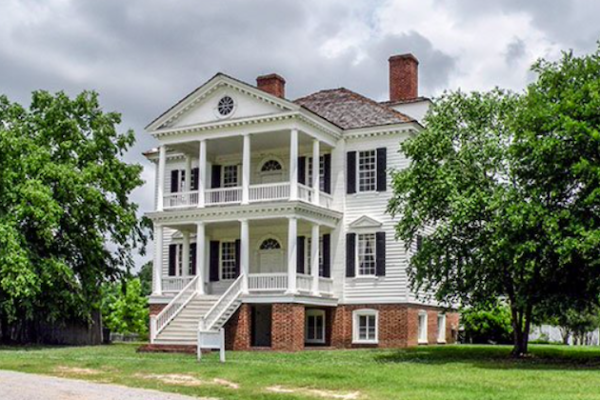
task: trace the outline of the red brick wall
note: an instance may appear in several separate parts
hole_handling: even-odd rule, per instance
[[[272,304],[272,349],[282,351],[298,351],[304,349],[304,335],[305,313],[304,305],[296,304]]]
[[[151,316],[159,314],[166,306],[166,304],[150,304],[149,307],[149,315]]]
[[[389,79],[390,101],[396,101],[413,99],[418,97],[418,60],[411,54],[406,54],[389,57]]]
[[[249,350],[251,347],[251,306],[247,304],[242,304],[238,310],[233,314],[225,325],[225,334],[226,350]]]

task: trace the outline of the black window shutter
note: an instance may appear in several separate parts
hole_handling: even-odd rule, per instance
[[[235,240],[235,275],[237,278],[240,274],[241,268],[241,241],[242,240],[239,239]]]
[[[301,184],[306,184],[306,157],[303,156],[298,158],[298,182]]]
[[[170,244],[169,247],[169,254],[168,275],[171,276],[175,276],[176,274],[177,260],[177,245],[175,244]]]
[[[387,148],[379,148],[376,150],[377,158],[377,191],[382,192],[386,191],[387,171]]]
[[[191,171],[191,185],[190,190],[198,190],[199,180],[199,168],[193,168]]]
[[[386,232],[376,232],[376,276],[386,276]]]
[[[211,187],[213,188],[217,188],[221,187],[221,165],[213,165],[212,167],[211,182]]]
[[[171,193],[174,193],[179,192],[179,186],[180,182],[179,177],[179,170],[172,170],[171,173]]]
[[[212,282],[219,281],[219,251],[220,241],[210,241],[210,251],[209,274],[209,280]]]
[[[346,238],[346,277],[355,277],[355,261],[356,255],[355,257],[356,245],[356,233],[347,233]]]
[[[347,152],[347,169],[346,173],[347,181],[347,193],[350,194],[356,193],[356,152]]]
[[[331,238],[330,234],[325,234],[322,236],[323,246],[323,277],[330,278],[331,276]]]
[[[196,254],[197,244],[195,243],[191,243],[190,246],[190,267],[189,272],[190,270],[190,275],[196,275],[196,268],[197,252]]]
[[[417,252],[421,250],[423,241],[423,236],[419,234],[418,234],[416,238],[416,250]]]
[[[305,271],[305,237],[303,236],[298,236],[297,239],[297,273],[304,273]]]
[[[331,194],[331,154],[324,154],[324,169],[323,184],[324,192]]]

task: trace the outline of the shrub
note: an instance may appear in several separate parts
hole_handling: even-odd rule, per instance
[[[495,304],[487,307],[468,308],[462,310],[461,319],[464,329],[464,334],[467,342],[481,344],[491,343],[498,344],[510,344],[513,340],[513,329],[511,323],[511,315],[508,306],[501,304]]]

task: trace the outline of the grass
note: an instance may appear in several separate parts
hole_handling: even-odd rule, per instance
[[[284,399],[288,400],[316,398],[314,393],[272,393],[265,389],[277,384],[287,388],[308,388],[330,390],[338,394],[360,391],[360,399],[446,400],[459,399],[520,399],[600,399],[600,348],[579,348],[543,345],[531,346],[532,356],[521,361],[508,358],[510,348],[503,346],[446,346],[396,350],[361,350],[309,351],[291,354],[268,352],[228,352],[226,364],[218,363],[218,354],[205,355],[199,364],[192,355],[136,353],[137,345],[121,344],[95,347],[32,347],[22,348],[0,347],[0,369],[70,377],[200,396],[207,396],[225,399]],[[161,381],[147,375],[184,374],[200,379],[207,384],[193,387]],[[212,383],[215,377],[240,384],[239,390]]]

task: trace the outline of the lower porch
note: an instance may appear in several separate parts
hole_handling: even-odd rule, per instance
[[[334,230],[330,227],[296,217],[288,217],[204,223],[200,222],[164,225],[156,227],[156,255],[153,273],[153,291],[151,302],[167,302],[181,292],[198,276],[195,284],[197,293],[220,296],[228,290],[238,277],[242,277],[242,290],[245,295],[303,295],[330,297],[334,295],[334,283],[331,277],[331,238]]]

